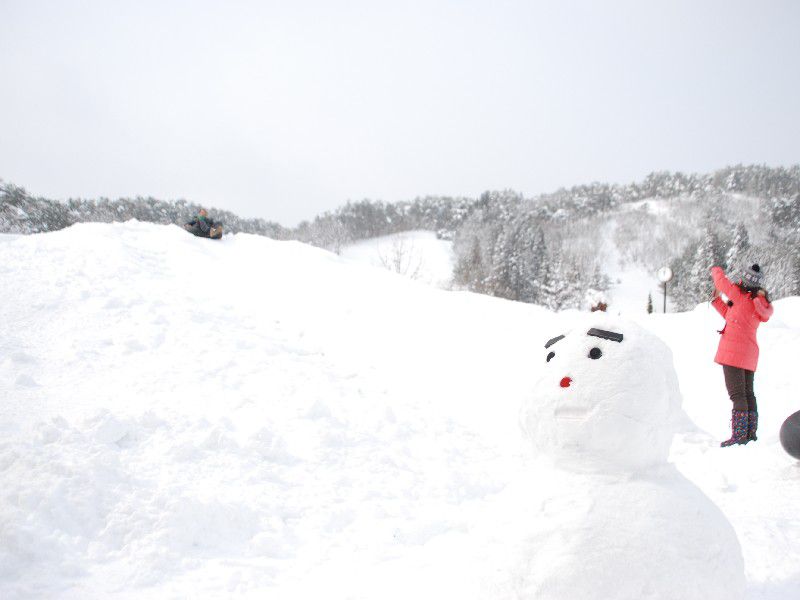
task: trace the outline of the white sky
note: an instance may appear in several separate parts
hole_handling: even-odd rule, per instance
[[[203,1],[0,1],[0,177],[50,198],[151,195],[163,199],[183,198],[291,225],[352,200],[367,198],[394,201],[429,194],[476,196],[486,189],[510,188],[532,195],[590,181],[629,182],[655,170],[710,171],[735,162],[787,165],[800,162],[800,2],[792,0],[508,1],[335,2]]]

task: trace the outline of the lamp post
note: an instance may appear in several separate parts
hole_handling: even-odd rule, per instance
[[[667,284],[673,277],[673,272],[670,267],[664,266],[658,270],[657,275],[658,279],[663,285],[663,312],[666,313]]]

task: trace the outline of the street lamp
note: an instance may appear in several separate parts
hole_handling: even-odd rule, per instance
[[[663,303],[663,313],[667,312],[666,311],[667,283],[673,278],[673,272],[670,267],[664,266],[658,270],[657,275],[658,279],[663,285],[663,292],[664,296]]]

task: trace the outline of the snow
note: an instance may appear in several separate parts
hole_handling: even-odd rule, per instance
[[[672,199],[649,198],[642,200],[623,204],[620,209],[627,212],[636,211],[645,211],[655,215],[664,216],[670,214],[671,210]]]
[[[777,432],[785,417],[798,409],[788,376],[800,336],[800,298],[777,300],[774,320],[760,329],[761,358],[756,383],[761,415],[759,442],[721,450],[730,411],[719,366],[712,363],[721,318],[706,305],[682,314],[625,315],[670,348],[683,402],[670,451],[641,472],[622,462],[625,478],[604,467],[577,473],[532,446],[518,425],[520,409],[541,391],[535,382],[546,376],[545,341],[584,323],[577,310],[554,314],[542,308],[461,292],[448,292],[369,265],[352,255],[341,257],[305,245],[237,233],[217,241],[194,238],[177,227],[130,222],[122,224],[81,224],[53,233],[5,238],[0,246],[0,318],[5,325],[0,354],[0,598],[172,597],[303,598],[518,598],[548,582],[571,586],[575,559],[590,572],[602,567],[602,579],[641,584],[630,572],[635,557],[601,533],[614,524],[609,508],[636,498],[643,504],[620,538],[641,537],[639,552],[651,549],[645,534],[667,526],[669,516],[695,523],[689,539],[698,547],[731,526],[740,546],[724,545],[717,564],[723,573],[735,573],[735,550],[741,547],[747,599],[783,600],[794,595],[800,580],[800,524],[795,503],[800,491],[800,464],[782,451]],[[702,551],[694,562],[676,561],[663,584],[654,579],[650,597],[660,598],[658,586],[695,577],[680,569],[705,567]],[[664,558],[683,545],[663,543]],[[559,525],[580,534],[558,536]],[[579,593],[557,587],[565,600]]]
[[[658,279],[656,273],[651,273],[641,265],[624,260],[619,249],[614,242],[615,235],[618,224],[613,218],[607,225],[604,237],[602,252],[606,262],[606,272],[611,278],[610,288],[607,292],[608,312],[620,315],[639,315],[646,311],[648,296],[652,300],[653,312],[673,312],[674,308],[672,300],[673,291],[668,281],[666,291],[666,299],[664,293],[665,287]]]
[[[434,233],[429,231],[411,231],[359,241],[343,248],[341,253],[342,257],[377,267],[382,267],[415,280],[443,288],[448,288],[452,279],[453,263],[452,242],[438,239]]]

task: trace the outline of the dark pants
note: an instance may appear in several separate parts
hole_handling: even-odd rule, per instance
[[[734,410],[745,411],[757,411],[757,404],[753,389],[754,383],[754,372],[731,366],[723,365],[723,369],[726,387],[733,405]]]

